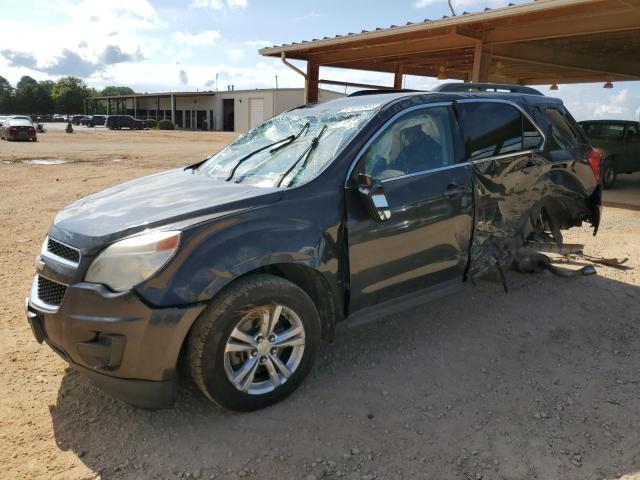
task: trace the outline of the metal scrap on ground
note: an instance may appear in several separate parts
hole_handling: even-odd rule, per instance
[[[576,263],[581,260],[585,260],[589,262],[603,265],[622,270],[628,270],[633,268],[625,264],[630,260],[627,258],[620,259],[614,258],[605,258],[593,256],[584,253],[584,245],[580,244],[564,244],[560,245],[552,242],[528,242],[531,248],[539,252],[545,252],[559,254],[561,258],[554,258],[553,261],[557,263]]]

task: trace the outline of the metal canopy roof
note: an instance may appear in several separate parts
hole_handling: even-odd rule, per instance
[[[467,81],[532,84],[597,82],[611,80],[640,80],[640,0],[539,0],[534,2],[454,16],[346,35],[261,49],[261,55],[308,61],[307,78],[308,99],[312,100],[317,83],[333,83],[319,79],[315,70],[322,66],[395,73],[395,88],[401,85],[402,74],[442,77]]]

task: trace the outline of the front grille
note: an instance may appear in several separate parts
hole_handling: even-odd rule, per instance
[[[37,294],[39,300],[49,305],[56,306],[60,305],[68,287],[40,276],[37,277]]]
[[[55,240],[51,238],[48,238],[47,245],[47,251],[57,256],[72,262],[75,263],[79,263],[80,257],[79,251],[62,243]]]

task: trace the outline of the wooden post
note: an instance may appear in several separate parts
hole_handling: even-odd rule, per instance
[[[156,114],[155,117],[156,121],[158,121],[159,113],[160,98],[161,97],[157,96],[156,110]]]
[[[403,76],[404,76],[403,72],[404,70],[402,65],[398,65],[395,73],[394,82],[394,89],[399,90],[403,88]]]
[[[305,83],[305,103],[317,102],[319,98],[319,65],[315,64],[308,60],[307,67],[307,77]]]
[[[491,53],[484,46],[483,41],[478,41],[475,46],[473,67],[472,72],[471,81],[475,83],[485,83],[489,81],[489,69],[491,61]]]

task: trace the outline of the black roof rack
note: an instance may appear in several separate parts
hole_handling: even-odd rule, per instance
[[[533,88],[520,85],[491,83],[447,83],[436,87],[432,91],[437,92],[456,93],[469,92],[484,92],[507,93],[517,93],[544,96],[544,94]]]
[[[421,92],[420,90],[404,89],[366,89],[364,90],[360,90],[352,93],[347,96],[350,97],[357,97],[361,96],[382,94],[395,93],[410,93]]]

